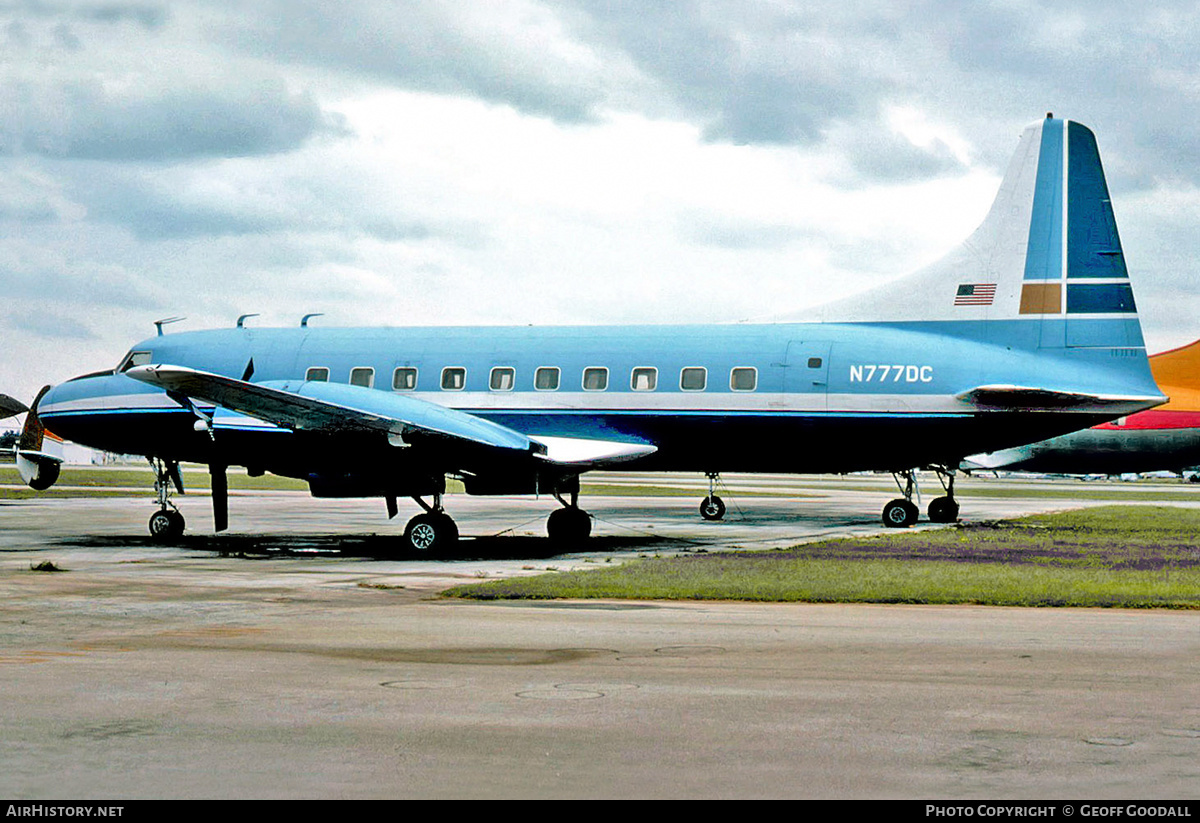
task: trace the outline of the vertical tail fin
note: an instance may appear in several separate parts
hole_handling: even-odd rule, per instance
[[[1049,116],[1025,128],[996,197],[984,221],[967,240],[947,256],[913,275],[817,312],[819,319],[861,322],[943,321],[965,336],[988,339],[990,335],[979,321],[1020,321],[1030,334],[1021,334],[1036,348],[1099,347],[1142,348],[1144,343],[1094,133],[1082,124]]]

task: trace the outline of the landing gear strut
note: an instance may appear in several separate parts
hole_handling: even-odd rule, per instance
[[[149,519],[148,526],[151,536],[162,543],[178,539],[184,533],[185,521],[182,515],[170,500],[172,486],[182,494],[183,490],[182,480],[177,462],[164,460],[159,458],[147,458],[155,474],[155,491],[159,509]]]
[[[882,520],[885,526],[901,528],[911,526],[917,522],[919,515],[920,493],[917,483],[915,470],[892,473],[904,497],[890,501],[883,509]],[[946,494],[931,501],[927,510],[930,521],[936,523],[951,523],[956,521],[959,513],[959,505],[954,497],[954,487],[955,471],[940,465],[930,466],[937,474]]]
[[[547,521],[547,533],[551,542],[562,545],[583,542],[590,537],[592,525],[591,515],[578,507],[579,488],[577,476],[567,489],[554,491],[554,496],[564,507],[551,513]],[[563,490],[569,494],[569,502],[562,497]]]
[[[954,490],[955,470],[935,466],[934,468],[946,492],[945,496],[935,498],[929,505],[927,512],[931,522],[940,523],[952,523],[957,521],[960,506],[954,498]]]
[[[442,553],[453,547],[459,538],[458,528],[452,518],[444,512],[442,505],[443,488],[434,493],[432,506],[416,495],[412,498],[426,511],[412,518],[407,524],[404,535],[404,542],[406,547],[416,553],[429,556]]]
[[[708,495],[701,502],[699,510],[703,519],[711,521],[717,521],[722,519],[726,511],[726,506],[721,498],[715,494],[715,484],[719,477],[719,472],[705,472],[709,482]]]

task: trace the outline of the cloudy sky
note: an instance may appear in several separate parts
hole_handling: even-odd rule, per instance
[[[114,364],[133,341],[153,334],[153,320],[182,314],[181,329],[231,325],[241,313],[260,312],[250,323],[290,326],[310,311],[325,325],[620,323],[736,320],[821,303],[902,275],[951,249],[983,218],[1022,126],[1051,112],[1089,124],[1097,133],[1149,344],[1157,351],[1200,337],[1200,45],[1200,13],[1193,2],[858,2],[583,0],[128,1],[0,0],[0,390],[28,400],[41,384]]]

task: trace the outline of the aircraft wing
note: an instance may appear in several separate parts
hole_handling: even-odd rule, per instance
[[[520,433],[473,416],[409,397],[340,384],[304,382],[253,383],[184,367],[165,365],[147,365],[129,369],[125,375],[188,398],[211,402],[223,408],[292,430],[320,433],[378,432],[403,437],[410,434],[437,435],[486,446],[528,452],[534,450],[532,440]]]
[[[163,389],[173,395],[214,403],[219,407],[284,429],[327,434],[378,432],[389,436],[393,445],[402,446],[435,439],[499,450],[513,456],[529,455],[551,464],[584,470],[632,459],[656,451],[654,446],[613,441],[552,437],[533,437],[467,413],[405,395],[349,385],[323,382],[289,381],[254,383],[179,366],[165,365],[145,365],[126,370],[125,375]]]

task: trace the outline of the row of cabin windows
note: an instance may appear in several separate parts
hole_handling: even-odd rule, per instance
[[[705,367],[686,367],[680,370],[679,386],[682,391],[706,391],[708,371]],[[732,391],[755,391],[757,387],[757,369],[753,367],[735,367],[730,370],[729,387]],[[655,391],[658,387],[658,369],[654,367],[637,367],[630,372],[630,388],[634,391]],[[581,385],[584,391],[607,391],[609,384],[609,369],[605,367],[588,367],[583,370]],[[494,367],[490,372],[489,389],[497,392],[512,391],[515,387],[516,373],[514,367]],[[560,388],[561,370],[557,367],[539,367],[534,373],[534,389],[541,391],[556,391]],[[447,367],[442,369],[440,385],[443,391],[462,391],[465,387],[466,369],[462,367]],[[416,389],[418,370],[414,367],[400,367],[393,370],[392,389],[396,391],[412,391]],[[374,368],[357,366],[350,371],[350,384],[370,388],[374,383]],[[305,380],[327,382],[331,371],[325,367],[312,367],[307,370]]]

